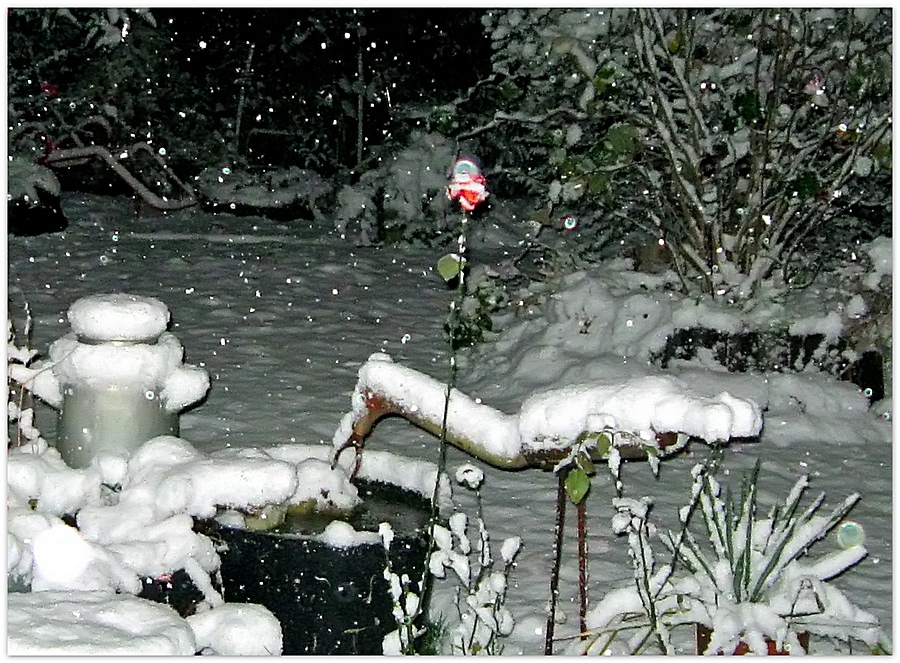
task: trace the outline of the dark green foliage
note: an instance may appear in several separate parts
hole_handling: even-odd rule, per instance
[[[482,341],[487,333],[492,331],[493,327],[491,313],[497,310],[496,304],[485,289],[477,289],[472,293],[467,295],[459,315],[455,316],[451,314],[444,326],[445,333],[452,349],[456,350],[474,345]]]

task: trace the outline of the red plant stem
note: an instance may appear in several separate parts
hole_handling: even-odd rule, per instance
[[[559,592],[559,581],[563,539],[565,512],[567,497],[564,484],[567,471],[563,470],[558,474],[559,480],[557,496],[555,530],[554,534],[555,538],[553,567],[551,571],[550,582],[550,608],[547,621],[546,630],[544,655],[553,655],[553,643],[557,605]]]
[[[580,601],[579,610],[581,640],[586,639],[587,627],[586,623],[587,607],[587,548],[586,495],[577,505],[577,532],[578,548],[579,570],[579,597]]]

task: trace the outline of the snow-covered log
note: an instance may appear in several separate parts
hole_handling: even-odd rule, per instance
[[[694,393],[685,382],[669,376],[645,376],[627,379],[609,379],[536,392],[526,399],[517,414],[507,414],[477,401],[456,389],[450,390],[444,436],[449,443],[494,466],[505,469],[522,469],[557,462],[586,434],[607,432],[626,457],[641,457],[646,446],[662,450],[673,445],[680,436],[697,437],[710,443],[757,436],[763,426],[760,406],[749,400],[735,397],[724,391],[713,398]],[[439,437],[443,430],[447,385],[425,374],[393,362],[387,354],[375,352],[361,368],[352,399],[352,409],[342,420],[332,442],[339,453],[351,445],[361,450],[366,436],[383,416],[398,415]]]

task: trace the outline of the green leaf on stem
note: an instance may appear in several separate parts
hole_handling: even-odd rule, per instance
[[[590,479],[587,473],[581,468],[576,466],[567,473],[564,484],[567,495],[574,505],[578,505],[585,497],[590,487]]]
[[[582,452],[576,457],[575,462],[577,467],[590,476],[596,473],[595,467],[591,459],[587,453]]]
[[[440,258],[437,263],[437,272],[447,283],[459,276],[465,263],[465,258],[461,259],[457,254],[449,253]]]

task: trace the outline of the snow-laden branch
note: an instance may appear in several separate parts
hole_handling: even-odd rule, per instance
[[[587,433],[610,432],[613,445],[623,447],[623,456],[640,457],[646,447],[659,449],[671,445],[679,434],[714,442],[757,436],[762,428],[761,410],[755,403],[723,392],[713,398],[697,394],[682,381],[670,376],[647,376],[630,379],[605,379],[536,392],[526,399],[517,414],[507,414],[482,403],[455,389],[450,392],[446,438],[451,444],[496,467],[509,470],[545,466],[562,458]],[[352,396],[352,411],[344,416],[332,440],[338,454],[351,445],[359,451],[372,428],[385,415],[399,415],[439,437],[441,430],[447,385],[425,374],[393,362],[385,353],[374,353],[360,369],[357,384]]]
[[[193,191],[175,176],[158,154],[147,143],[137,143],[123,152],[130,155],[140,152],[147,152],[160,166],[169,178],[175,182],[184,194],[184,198],[170,199],[156,195],[125,168],[105,147],[97,145],[57,150],[44,157],[40,162],[49,166],[63,166],[67,167],[84,163],[88,160],[94,158],[104,162],[136,192],[148,205],[161,210],[180,210],[197,204]]]
[[[706,122],[700,107],[700,103],[694,90],[688,82],[685,76],[685,63],[683,59],[675,58],[670,49],[662,48],[661,51],[667,58],[692,116],[695,127],[694,135],[697,148],[702,147],[707,152],[711,151],[713,134]],[[638,9],[637,14],[643,27],[648,22],[647,13],[652,21],[659,43],[665,44],[665,31],[659,9]],[[700,131],[702,136],[696,135],[696,128]],[[651,47],[648,54],[653,55]],[[658,68],[655,64],[654,57],[654,69]]]
[[[456,139],[458,141],[470,139],[497,127],[502,122],[514,122],[532,124],[540,124],[557,115],[567,115],[573,119],[583,121],[589,119],[588,114],[566,107],[559,107],[542,114],[536,115],[530,115],[523,113],[507,113],[500,111],[496,112],[492,120],[485,124],[457,136]]]

